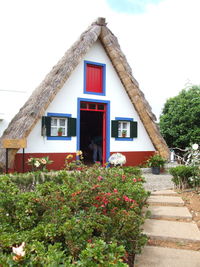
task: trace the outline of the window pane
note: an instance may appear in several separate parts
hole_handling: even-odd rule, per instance
[[[66,119],[60,119],[60,126],[65,126]]]
[[[51,127],[51,135],[53,136],[57,136],[58,135],[57,132],[57,127]]]
[[[104,110],[104,105],[100,105],[102,104],[98,105],[98,110]]]
[[[81,103],[80,107],[86,109],[87,108],[87,104],[85,103]]]
[[[57,126],[57,119],[56,118],[52,118],[51,121],[51,126]]]
[[[127,122],[123,122],[123,129],[127,129]]]
[[[96,109],[96,104],[89,104],[89,109]]]

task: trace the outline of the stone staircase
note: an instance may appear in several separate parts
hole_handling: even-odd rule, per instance
[[[185,245],[194,244],[199,244],[200,249],[200,232],[196,224],[192,220],[192,216],[189,211],[184,205],[184,201],[179,197],[177,193],[171,190],[163,190],[161,191],[152,192],[152,194],[148,200],[149,206],[148,210],[151,210],[151,218],[146,220],[144,227],[144,233],[150,238],[149,243],[143,250],[142,254],[136,256],[134,267],[200,267],[200,252],[192,250],[192,245],[190,250],[185,249]],[[170,248],[169,244],[179,244],[181,248]]]

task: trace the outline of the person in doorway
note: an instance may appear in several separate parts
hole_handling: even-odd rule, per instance
[[[93,151],[93,162],[97,162],[98,161],[102,162],[102,138],[101,136],[97,136],[93,138],[91,143],[90,146],[90,147]]]

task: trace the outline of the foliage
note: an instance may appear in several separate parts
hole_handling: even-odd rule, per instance
[[[186,148],[186,152],[184,156],[186,159],[185,164],[191,166],[200,166],[200,152],[198,144],[194,144],[190,147]]]
[[[196,166],[191,166],[181,165],[170,169],[169,171],[172,176],[173,176],[172,180],[177,188],[182,189],[184,189],[190,187],[195,187],[200,186],[200,171],[198,167]]]
[[[150,167],[163,167],[166,161],[165,159],[158,154],[157,153],[153,155],[147,160],[147,165]]]
[[[7,175],[0,176],[0,266],[21,266],[110,266],[114,264],[117,266],[133,265],[134,255],[140,252],[142,247],[146,242],[147,238],[142,232],[142,226],[146,217],[142,212],[142,208],[146,205],[146,201],[148,194],[144,189],[142,184],[143,180],[140,176],[133,175],[118,167],[114,168],[103,168],[98,165],[94,165],[94,167],[86,169],[84,172],[63,170],[49,174],[45,172],[43,178],[38,180],[33,187],[24,184],[25,175],[20,178],[21,174]],[[12,247],[16,248],[21,246],[25,242],[24,253],[18,260],[12,252]],[[38,176],[40,172],[26,174]],[[27,187],[29,191],[25,191]]]
[[[192,146],[185,149],[185,153],[182,159],[185,165],[181,165],[170,169],[170,172],[173,176],[172,180],[177,187],[181,189],[183,189],[189,187],[196,187],[200,186],[200,152],[198,144],[193,144]]]
[[[141,176],[142,174],[141,169],[138,167],[128,166],[124,166],[123,169],[124,172],[130,174],[134,175],[138,175]]]
[[[43,157],[41,158],[29,158],[28,161],[28,166],[29,164],[32,168],[32,171],[42,170],[43,171],[47,170],[46,167],[54,161],[50,160],[49,161],[49,157]]]
[[[174,147],[185,148],[188,144],[196,142],[200,144],[200,86],[193,86],[188,90],[183,90],[176,96],[172,98],[168,99],[164,106],[162,113],[160,117],[160,130],[169,147]]]

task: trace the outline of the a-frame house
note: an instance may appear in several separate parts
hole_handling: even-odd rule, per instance
[[[126,156],[128,165],[139,165],[157,150],[165,158],[169,158],[169,150],[155,122],[156,119],[137,82],[133,76],[132,71],[121,49],[116,37],[108,28],[104,18],[98,18],[80,37],[65,54],[35,90],[28,100],[12,120],[1,137],[0,166],[5,167],[6,158],[5,149],[2,149],[2,141],[6,139],[26,139],[27,143],[24,156],[26,163],[29,157],[40,157],[47,156],[54,161],[50,168],[59,169],[63,167],[65,158],[68,154],[75,154],[77,150],[82,150],[87,161],[92,160],[90,143],[96,135],[101,137],[102,158],[103,162],[107,161],[111,153],[120,152]],[[21,172],[22,149],[10,148],[8,155],[10,169]],[[59,127],[63,134],[59,134]]]

